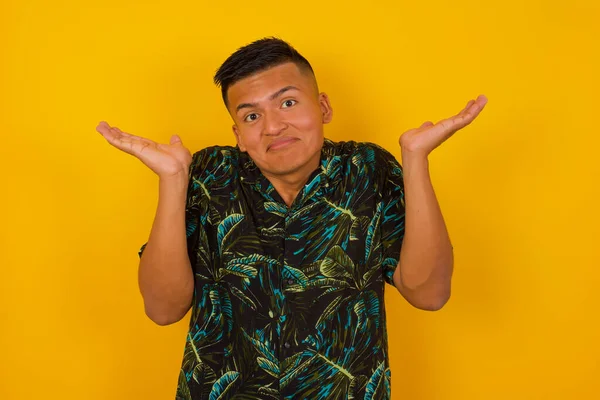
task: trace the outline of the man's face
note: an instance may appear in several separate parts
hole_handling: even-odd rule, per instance
[[[290,62],[260,72],[237,82],[228,89],[228,108],[235,124],[233,128],[239,148],[248,153],[255,163],[264,174],[281,176],[299,173],[309,173],[318,167],[324,138],[322,125],[331,121],[332,113],[327,94],[318,92],[314,76],[309,72],[303,72],[295,64]]]

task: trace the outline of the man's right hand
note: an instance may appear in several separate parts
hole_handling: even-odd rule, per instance
[[[112,127],[103,121],[99,123],[96,129],[111,145],[121,150],[138,158],[161,178],[168,178],[183,173],[187,176],[192,159],[191,153],[183,144],[178,135],[172,135],[170,139],[170,144],[162,144],[143,137],[132,135],[122,131],[116,127]]]

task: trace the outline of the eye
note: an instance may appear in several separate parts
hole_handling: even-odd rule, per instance
[[[292,106],[298,102],[296,100],[288,99],[289,100],[285,100],[282,105],[284,109],[285,108],[288,108]]]
[[[248,115],[244,118],[244,121],[249,122],[255,121],[258,117],[258,114],[254,113],[252,113]]]

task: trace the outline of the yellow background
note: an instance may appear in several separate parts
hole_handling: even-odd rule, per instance
[[[454,243],[456,264],[452,299],[442,311],[430,313],[413,309],[394,291],[386,291],[394,399],[600,399],[600,325],[598,317],[600,303],[599,126],[599,7],[595,1],[435,1],[315,2],[93,1],[2,1],[0,8],[0,75],[1,166],[0,227],[0,399],[174,399],[188,319],[172,326],[158,327],[145,317],[137,284],[138,247],[147,239],[157,202],[157,177],[140,162],[110,146],[94,129],[101,119],[130,132],[164,142],[175,132],[193,152],[211,144],[233,144],[231,121],[212,82],[213,73],[231,52],[255,39],[273,34],[287,40],[312,62],[322,90],[329,93],[335,113],[325,135],[335,140],[351,139],[377,142],[399,157],[398,136],[407,129],[454,114],[479,93],[487,94],[489,103],[479,118],[436,150],[430,157],[432,177]]]

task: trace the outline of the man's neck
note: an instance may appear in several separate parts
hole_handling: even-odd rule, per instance
[[[320,163],[320,155],[299,170],[287,175],[277,175],[265,174],[265,176],[271,183],[288,207],[290,207],[307,182],[312,173],[319,167]]]

